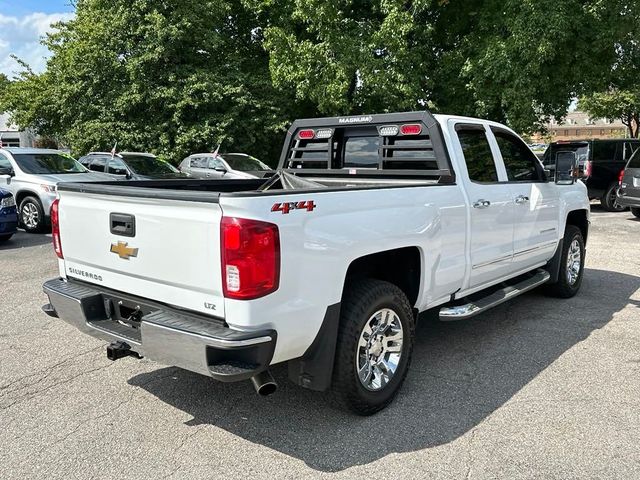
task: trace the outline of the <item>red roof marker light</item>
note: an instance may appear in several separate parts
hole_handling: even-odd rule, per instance
[[[401,126],[400,130],[403,135],[420,135],[422,131],[422,129],[421,125],[417,124],[407,124]]]
[[[299,130],[298,135],[299,139],[306,140],[310,140],[314,138],[315,134],[314,130],[308,129],[304,129],[306,130]]]

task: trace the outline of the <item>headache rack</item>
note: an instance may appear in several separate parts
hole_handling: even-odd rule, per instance
[[[313,177],[321,176],[354,177],[389,177],[438,179],[440,183],[453,183],[455,179],[440,126],[431,113],[427,111],[414,112],[296,120],[289,130],[278,168],[292,174]]]

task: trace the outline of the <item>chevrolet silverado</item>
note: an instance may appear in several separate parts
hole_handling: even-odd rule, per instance
[[[268,179],[204,180],[199,179],[60,184],[51,212],[54,250],[58,257],[60,276],[43,284],[50,301],[42,310],[106,341],[108,358],[144,357],[229,382],[251,379],[258,393],[269,394],[277,388],[268,368],[287,362],[289,379],[303,387],[320,391],[331,389],[339,404],[361,415],[373,414],[389,404],[400,389],[411,361],[416,321],[420,312],[438,308],[441,321],[465,320],[540,285],[558,298],[576,295],[582,280],[590,213],[586,187],[573,177],[571,165],[555,169],[567,173],[550,180],[540,161],[512,130],[493,121],[418,112],[297,120],[288,132],[276,175]]]

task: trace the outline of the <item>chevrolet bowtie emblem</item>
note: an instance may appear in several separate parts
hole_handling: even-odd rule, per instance
[[[129,260],[130,257],[137,257],[138,252],[138,248],[134,248],[128,247],[128,243],[119,241],[117,244],[111,244],[110,253],[116,253],[122,259]]]

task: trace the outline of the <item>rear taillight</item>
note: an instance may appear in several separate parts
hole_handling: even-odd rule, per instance
[[[585,160],[584,171],[584,175],[585,177],[589,177],[591,174],[592,166],[591,161],[587,160],[586,162]]]
[[[59,220],[59,199],[55,199],[51,206],[50,214],[52,229],[53,246],[56,254],[60,259],[64,259],[63,254],[60,235]]]
[[[624,174],[625,170],[623,168],[619,173],[618,178],[618,182],[621,187],[624,178]]]
[[[280,248],[279,233],[277,225],[260,221],[229,217],[223,217],[221,223],[221,252],[223,287],[224,296],[228,298],[246,300],[258,298],[269,294],[277,290],[279,285],[280,265]]]

